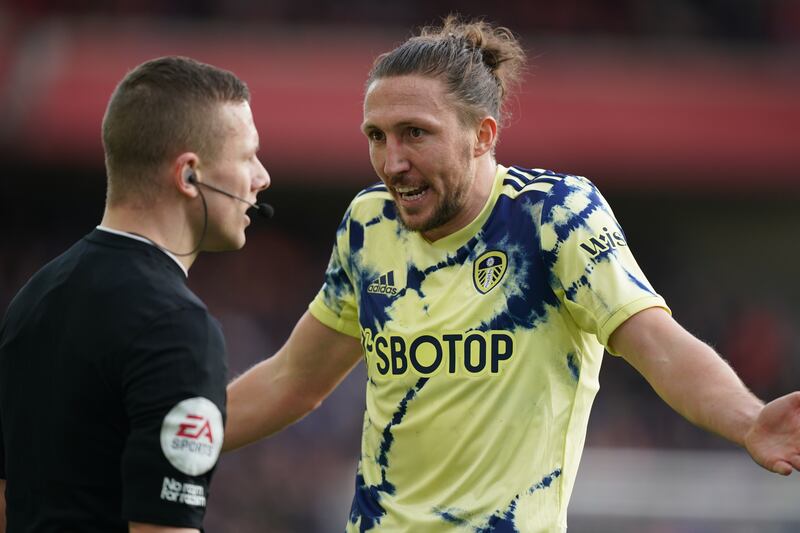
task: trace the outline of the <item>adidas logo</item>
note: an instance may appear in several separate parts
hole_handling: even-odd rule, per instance
[[[395,285],[394,276],[394,271],[391,271],[381,276],[370,284],[367,289],[367,292],[371,294],[378,294],[393,295],[397,293],[398,291]]]

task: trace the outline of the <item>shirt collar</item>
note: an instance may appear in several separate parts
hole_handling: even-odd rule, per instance
[[[101,225],[97,225],[96,229],[116,235],[130,238],[150,245],[160,250],[174,261],[178,265],[188,279],[188,270],[179,260],[174,254],[159,246],[154,242],[142,236],[127,232],[113,229]]]

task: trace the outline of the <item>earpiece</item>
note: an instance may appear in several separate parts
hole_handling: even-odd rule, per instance
[[[185,181],[196,186],[197,182],[195,174],[190,168],[185,174]]]

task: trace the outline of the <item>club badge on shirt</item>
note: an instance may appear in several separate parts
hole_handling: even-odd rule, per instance
[[[506,254],[502,251],[492,250],[484,253],[475,260],[473,266],[473,280],[475,287],[481,294],[485,294],[499,284],[503,277],[506,271],[508,262]]]
[[[223,441],[223,425],[221,412],[214,403],[204,397],[196,397],[181,401],[169,411],[162,422],[160,440],[163,453],[172,465],[182,473],[193,476],[204,474],[213,468],[220,453]]]

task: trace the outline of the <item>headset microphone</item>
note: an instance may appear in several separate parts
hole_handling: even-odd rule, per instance
[[[267,219],[271,219],[274,215],[274,208],[270,205],[266,203],[262,203],[254,204],[240,197],[221,189],[203,182],[198,181],[194,173],[190,173],[186,178],[188,182],[196,186],[202,186],[219,193],[246,204],[257,211],[261,216]]]
[[[234,199],[240,201],[257,210],[260,215],[268,219],[274,215],[274,209],[271,205],[264,203],[254,204],[249,202],[242,198],[210,185],[197,181],[194,172],[189,172],[186,176],[186,181],[196,186],[202,185],[213,191],[217,192]],[[151,239],[143,235],[134,232],[134,234],[145,239],[158,248],[175,256],[190,256],[198,252],[205,237],[208,227],[208,210],[206,200],[202,191],[198,188],[203,207],[203,226],[201,231],[201,235],[194,249],[189,252],[183,253],[175,252],[160,245]]]

